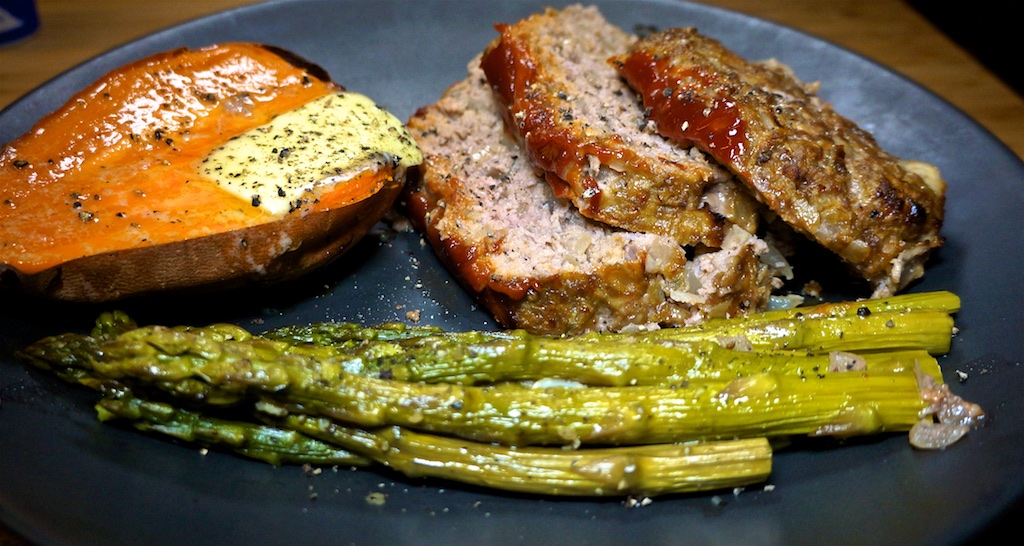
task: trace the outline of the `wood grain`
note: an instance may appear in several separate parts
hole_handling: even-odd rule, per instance
[[[756,0],[702,0],[707,4],[748,14],[795,28],[849,49],[892,69],[929,89],[966,113],[994,134],[1020,157],[1024,157],[1024,100],[904,2],[889,0],[788,0],[784,2],[760,2]],[[194,18],[256,2],[252,0],[181,0],[174,2],[139,2],[131,0],[106,0],[94,2],[75,0],[39,0],[41,28],[35,35],[16,43],[0,47],[0,107],[6,106],[24,94],[66,70],[100,53],[144,35]]]

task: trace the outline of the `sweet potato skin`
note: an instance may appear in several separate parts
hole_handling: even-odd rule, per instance
[[[303,217],[293,216],[274,223],[255,226],[194,239],[97,254],[70,261],[34,274],[22,274],[11,268],[0,269],[0,284],[51,299],[84,302],[112,301],[152,292],[191,290],[207,291],[229,289],[249,284],[272,284],[300,277],[338,258],[359,241],[387,211],[399,194],[403,172],[394,178],[386,181],[376,193],[349,206],[313,213]]]
[[[288,52],[259,44],[233,43],[160,53],[113,70],[37,123],[33,129],[0,149],[0,285],[55,299],[90,302],[111,300],[153,291],[234,286],[250,282],[270,283],[297,277],[338,257],[368,231],[396,199],[405,169],[389,166],[355,175],[357,194],[338,197],[327,193],[282,217],[273,216],[246,201],[222,192],[204,190],[214,182],[196,177],[195,162],[231,138],[324,95],[343,91],[322,69]]]

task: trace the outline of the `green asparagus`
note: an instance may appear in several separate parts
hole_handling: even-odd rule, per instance
[[[188,384],[181,381],[186,378],[203,379],[194,371],[197,366],[226,367],[245,366],[245,373],[274,374],[293,366],[331,381],[341,371],[413,381],[473,384],[507,381],[559,379],[597,386],[657,385],[668,386],[704,379],[728,379],[753,373],[770,372],[786,374],[819,375],[829,372],[836,354],[810,354],[800,351],[751,351],[726,348],[717,343],[699,340],[691,342],[665,341],[639,344],[615,340],[592,340],[581,344],[570,338],[551,338],[515,332],[496,339],[473,331],[451,336],[432,334],[386,341],[365,341],[347,349],[334,345],[298,345],[256,337],[236,326],[217,325],[201,328],[169,328],[157,326],[137,328],[108,339],[69,334],[48,338],[21,351],[23,356],[43,367],[85,366],[91,369],[122,360],[138,361],[135,366],[152,370],[151,380],[178,382],[178,391],[196,391],[188,397],[205,399],[210,403],[232,403],[240,394],[227,389],[209,390],[203,382]],[[917,365],[941,382],[941,371],[935,358],[921,350],[862,354],[863,364],[871,371],[897,370]],[[118,370],[109,369],[107,374],[118,378]]]
[[[812,377],[778,374],[759,374],[726,381],[705,380],[676,387],[533,388],[510,382],[482,387],[413,383],[349,373],[335,363],[283,358],[267,361],[244,358],[227,361],[187,358],[161,360],[158,366],[149,358],[116,358],[125,348],[117,348],[114,359],[93,362],[93,372],[105,377],[127,378],[160,388],[187,380],[202,381],[217,397],[221,388],[230,396],[268,396],[301,411],[324,415],[363,426],[399,425],[456,435],[475,440],[517,445],[582,442],[589,443],[655,443],[740,436],[831,433],[864,434],[890,430],[906,430],[915,423],[925,408],[914,371],[827,374]]]
[[[295,431],[245,421],[212,417],[168,404],[140,399],[126,391],[115,394],[108,394],[96,404],[99,421],[125,420],[138,430],[158,433],[202,446],[226,448],[247,457],[263,461],[274,465],[293,464],[336,464],[354,466],[364,466],[372,463],[369,459]]]
[[[835,350],[859,352],[877,350],[922,349],[938,355],[948,352],[953,324],[950,316],[960,309],[960,299],[950,291],[903,294],[881,299],[828,303],[752,314],[739,317],[712,319],[695,326],[651,330],[616,334],[598,333],[575,336],[573,342],[623,340],[632,342],[665,341],[704,341],[719,342],[743,338],[752,350],[790,349],[821,353]],[[406,340],[424,336],[457,337],[459,342],[480,343],[491,340],[529,337],[522,331],[445,333],[426,327],[413,327],[391,324],[369,329],[346,323],[322,324],[286,327],[264,332],[261,336],[288,342],[353,347],[357,341],[378,340]]]
[[[140,327],[121,312],[103,314],[89,335],[65,334],[44,339],[18,352],[24,360],[105,395],[96,406],[101,420],[123,419],[138,429],[167,435],[201,445],[218,446],[277,465],[296,462],[380,463],[413,476],[431,476],[515,491],[571,495],[632,494],[647,495],[725,487],[763,480],[770,468],[768,441],[798,435],[845,436],[907,430],[939,409],[944,384],[936,356],[948,350],[959,299],[949,292],[935,292],[859,302],[832,303],[712,321],[693,327],[557,338],[512,331],[445,332],[437,328],[388,324],[369,327],[342,322],[280,328],[256,335],[236,325]]]
[[[219,401],[278,395],[282,402],[363,426],[402,425],[484,441],[518,445],[582,441],[609,443],[654,443],[739,436],[805,434],[835,431],[844,434],[865,434],[888,430],[906,430],[916,422],[924,407],[914,369],[905,365],[902,370],[802,375],[770,372],[742,376],[731,381],[703,378],[674,386],[535,389],[511,382],[477,387],[446,383],[424,384],[375,377],[347,371],[345,359],[318,360],[308,353],[278,352],[284,345],[239,334],[237,342],[198,332],[149,327],[134,330],[102,343],[99,352],[83,360],[99,376],[148,384],[176,395],[193,394],[196,384],[204,388],[199,399]],[[718,393],[755,376],[764,392],[753,391],[726,404]]]
[[[948,352],[953,330],[953,320],[946,312],[921,310],[916,312],[881,311],[863,315],[817,316],[808,315],[770,320],[719,319],[703,326],[676,329],[670,328],[635,334],[588,335],[582,336],[603,339],[627,338],[645,342],[668,340],[691,341],[712,336],[714,340],[738,340],[755,350],[787,349],[821,353],[837,350],[856,352],[921,349],[936,355]]]
[[[809,354],[803,351],[752,351],[727,348],[718,343],[700,340],[688,342],[670,340],[639,344],[613,340],[594,340],[582,343],[570,338],[550,338],[522,333],[505,338],[476,342],[444,336],[428,336],[392,342],[384,349],[379,344],[367,345],[365,353],[356,348],[350,354],[364,358],[365,369],[375,369],[385,376],[399,380],[438,383],[476,384],[523,380],[562,379],[592,386],[677,385],[693,380],[710,379],[727,379],[754,373],[769,372],[804,375],[820,375],[835,369],[836,352]],[[924,350],[895,350],[860,355],[863,366],[872,371],[896,370],[920,365],[925,372],[941,381],[941,371],[935,358]]]
[[[737,487],[762,482],[770,475],[772,450],[765,438],[683,444],[665,444],[628,447],[569,450],[558,448],[512,448],[421,433],[398,427],[363,429],[342,425],[332,420],[293,414],[282,420],[282,425],[362,454],[408,476],[439,478],[515,492],[555,495],[594,496],[621,495],[649,496]]]
[[[926,410],[914,373],[854,374],[835,374],[812,379],[772,374],[745,376],[729,382],[700,382],[677,388],[646,387],[536,388],[506,383],[481,388],[446,384],[415,384],[347,374],[337,387],[323,388],[315,384],[292,384],[278,396],[266,395],[262,409],[274,413],[303,413],[324,416],[363,427],[395,425],[479,441],[515,445],[641,444],[758,436],[817,435],[848,436],[910,430]]]

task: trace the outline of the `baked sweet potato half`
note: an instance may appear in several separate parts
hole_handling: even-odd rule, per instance
[[[153,291],[227,287],[253,282],[269,283],[297,277],[338,257],[360,239],[389,209],[402,187],[406,170],[421,161],[420,152],[400,121],[362,95],[345,91],[320,68],[282,50],[258,44],[232,43],[197,49],[180,49],[157,54],[110,72],[37,123],[31,131],[0,148],[0,286],[67,301],[105,301]]]

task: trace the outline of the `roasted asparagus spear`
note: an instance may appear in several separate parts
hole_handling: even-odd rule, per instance
[[[408,476],[442,478],[503,490],[537,494],[587,496],[626,495],[649,496],[736,487],[764,481],[770,473],[772,453],[768,441],[763,438],[709,442],[569,450],[558,448],[514,448],[422,433],[395,426],[372,429],[357,428],[340,424],[333,420],[292,414],[281,421],[283,425],[362,454]]]
[[[109,393],[97,403],[96,408],[100,421],[125,420],[138,430],[158,433],[191,443],[208,447],[225,448],[245,456],[275,465],[290,464],[334,464],[354,466],[363,466],[371,464],[370,460],[329,443],[321,441],[296,431],[247,421],[214,417],[165,403],[145,400],[136,397],[126,389],[117,393]]]
[[[437,328],[384,324],[372,328],[340,322],[281,328],[255,335],[236,325],[139,327],[122,313],[104,314],[89,335],[65,334],[41,340],[19,352],[27,361],[106,394],[97,406],[101,419],[125,418],[134,426],[203,445],[222,446],[271,463],[334,461],[349,464],[383,463],[408,474],[440,477],[516,491],[580,495],[619,494],[659,494],[762,481],[771,464],[767,438],[807,435],[845,436],[907,430],[943,407],[942,376],[935,356],[948,350],[958,298],[949,293],[926,293],[852,303],[827,304],[712,321],[696,327],[557,338],[512,331],[444,332]],[[224,417],[225,407],[235,416],[257,414],[250,420]],[[524,480],[526,471],[541,478]]]

